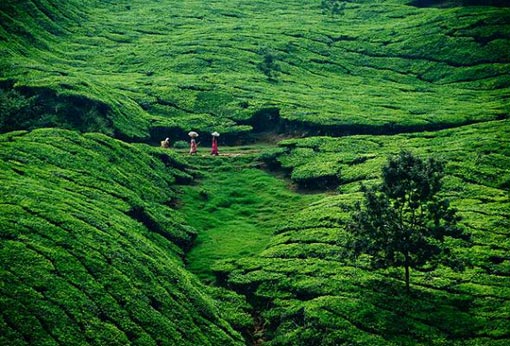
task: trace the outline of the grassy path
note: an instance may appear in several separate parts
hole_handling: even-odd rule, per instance
[[[214,281],[211,268],[217,260],[250,256],[258,253],[264,249],[276,227],[285,222],[290,210],[300,208],[309,203],[314,196],[295,193],[289,187],[289,183],[270,174],[256,167],[257,149],[243,148],[223,149],[225,156],[211,157],[206,155],[190,157],[188,161],[204,175],[196,185],[183,188],[181,211],[186,215],[187,222],[199,232],[195,245],[188,255],[189,269],[206,282]]]

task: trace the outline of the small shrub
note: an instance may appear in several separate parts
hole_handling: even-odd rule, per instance
[[[340,0],[322,0],[321,3],[322,14],[329,14],[332,16],[343,14],[346,5],[346,1]]]
[[[259,53],[263,56],[263,61],[256,66],[267,76],[269,81],[275,81],[278,73],[281,69],[277,62],[277,58],[273,51],[268,48],[263,48]]]
[[[189,144],[186,141],[180,140],[174,143],[173,147],[177,149],[184,149],[188,148]]]

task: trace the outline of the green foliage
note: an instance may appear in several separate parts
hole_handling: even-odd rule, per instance
[[[183,187],[182,204],[180,211],[186,216],[187,222],[199,231],[195,245],[188,254],[189,270],[208,282],[214,281],[213,269],[223,261],[253,256],[262,251],[269,240],[278,220],[285,216],[289,208],[296,208],[306,202],[307,198],[288,191],[285,183],[251,166],[258,155],[247,153],[239,157],[193,157],[188,160],[201,174],[200,185]]]
[[[277,58],[273,50],[265,48],[260,51],[259,55],[262,55],[262,62],[257,65],[260,70],[265,74],[269,81],[276,81],[278,72],[282,70],[277,62]]]
[[[182,215],[168,206],[176,196],[175,179],[186,175],[186,164],[171,151],[147,146],[127,144],[100,134],[80,134],[66,130],[41,129],[30,132],[11,132],[0,136],[1,174],[0,199],[0,313],[2,324],[1,344],[12,345],[72,344],[105,345],[147,345],[168,344],[193,345],[242,344],[241,337],[222,316],[227,314],[195,277],[183,268],[182,257],[195,236],[194,230],[186,224]]]
[[[438,7],[443,8],[447,7],[464,6],[495,6],[508,7],[509,4],[504,0],[415,0],[411,2],[412,5],[420,7]]]
[[[426,266],[430,270],[430,264],[437,266],[439,260],[458,269],[462,269],[461,263],[455,261],[451,249],[445,246],[445,238],[455,238],[467,240],[468,238],[457,225],[458,218],[446,199],[439,199],[437,195],[440,191],[444,167],[442,163],[430,158],[426,161],[414,156],[411,152],[401,151],[397,156],[389,158],[388,163],[383,167],[382,174],[383,180],[380,185],[364,190],[363,208],[358,202],[355,208],[352,220],[348,227],[353,237],[347,245],[356,257],[364,253],[370,255],[372,264],[377,268],[385,268],[393,266],[405,267],[405,279],[407,292],[410,285],[409,268],[417,269]]]
[[[338,345],[346,344],[379,345],[502,345],[509,340],[510,335],[505,327],[508,317],[508,286],[510,244],[508,240],[510,202],[507,183],[510,166],[508,144],[510,133],[509,121],[504,120],[440,131],[382,136],[310,137],[283,141],[280,150],[272,150],[265,158],[271,161],[282,161],[291,170],[300,165],[309,164],[319,166],[325,157],[339,164],[342,179],[336,192],[328,190],[320,194],[310,194],[308,203],[280,220],[266,248],[256,256],[223,262],[212,267],[218,277],[254,302],[265,321],[265,340],[271,345],[302,345],[305,339],[307,343]],[[347,228],[354,205],[363,199],[360,182],[368,188],[382,184],[380,173],[389,158],[403,149],[411,151],[419,158],[436,157],[445,162],[443,183],[444,189],[436,195],[439,200],[448,198],[462,220],[458,224],[470,234],[473,246],[467,249],[445,236],[445,245],[458,259],[472,263],[461,273],[443,265],[426,265],[426,271],[413,271],[413,290],[407,295],[402,289],[404,282],[400,268],[372,269],[369,256],[360,256],[353,264],[349,258],[338,255],[346,252],[350,236]]]
[[[185,141],[181,140],[174,142],[173,147],[177,149],[185,149],[189,147],[189,143]]]
[[[111,135],[113,134],[113,130],[111,122],[107,116],[107,106],[101,103],[96,103],[81,97],[68,97],[56,95],[50,90],[45,90],[41,89],[24,91],[30,96],[26,96],[14,89],[4,91],[0,90],[0,131],[3,132],[26,129],[33,129],[43,127],[56,127],[79,130],[83,132],[100,132]]]
[[[279,108],[281,118],[291,122],[301,132],[329,134],[431,129],[494,119],[506,115],[510,111],[506,97],[510,86],[508,49],[510,33],[510,11],[504,7],[430,9],[409,6],[410,1],[394,0],[384,2],[372,0],[356,1],[343,6],[347,1],[322,1],[328,12],[341,10],[342,21],[322,15],[320,0],[241,2],[227,1],[214,5],[197,2],[177,4],[169,1],[131,1],[128,6],[124,3],[89,1],[4,1],[0,15],[4,40],[0,41],[0,82],[13,81],[15,88],[43,88],[61,96],[78,97],[106,106],[107,112],[100,117],[95,114],[89,118],[107,120],[92,126],[103,132],[106,128],[120,138],[146,138],[154,128],[178,129],[185,133],[192,128],[208,131],[219,125],[221,133],[244,135],[249,129],[238,124],[267,107]],[[32,127],[56,123],[51,112],[43,122]],[[62,126],[77,125],[66,121]]]
[[[233,291],[217,287],[209,286],[207,289],[208,294],[213,298],[214,298],[220,312],[222,313],[222,317],[232,326],[237,330],[248,332],[253,325],[253,319],[250,314],[252,307],[246,302],[246,298],[242,295],[238,294]]]
[[[328,188],[328,193],[299,196],[285,191],[284,185],[253,169],[261,165],[245,155],[219,158],[213,168],[199,156],[189,159],[192,169],[172,150],[122,143],[101,135],[52,130],[10,132],[1,136],[1,227],[0,344],[104,344],[175,345],[243,344],[230,325],[249,330],[249,307],[239,295],[209,291],[184,269],[180,260],[196,235],[198,244],[189,266],[211,280],[210,270],[254,304],[265,342],[274,345],[508,345],[510,224],[508,118],[510,11],[504,7],[415,8],[406,0],[358,0],[342,8],[342,16],[324,16],[318,0],[190,2],[150,1],[7,0],[0,3],[0,77],[3,124],[21,121],[13,129],[53,126],[106,133],[133,142],[160,131],[216,131],[236,139],[246,136],[255,120],[259,110],[276,109],[279,124],[257,126],[298,135],[317,134],[336,136],[289,140],[264,158],[290,171],[294,182],[310,188]],[[368,186],[379,184],[379,173],[387,156],[408,148],[421,157],[440,156],[446,160],[444,184],[447,196],[463,218],[462,224],[473,236],[474,247],[460,254],[471,259],[474,267],[461,274],[440,266],[431,272],[414,274],[412,296],[401,295],[400,274],[391,269],[372,271],[363,256],[354,265],[338,255],[346,245],[350,207],[360,200],[359,181]],[[198,185],[175,190],[175,182],[190,182],[191,174],[204,177]],[[220,237],[219,247],[204,230]],[[195,204],[207,206],[202,210],[188,208]],[[217,183],[225,185],[225,191],[216,191]],[[167,208],[182,205],[183,211]]]
[[[26,97],[15,90],[11,90],[5,91],[0,88],[0,129],[4,132],[12,131],[30,127],[30,125],[33,120],[33,114],[37,112],[38,110],[35,105],[35,97]]]
[[[332,16],[343,14],[346,4],[347,1],[343,0],[321,0],[321,7],[323,14],[329,14]]]

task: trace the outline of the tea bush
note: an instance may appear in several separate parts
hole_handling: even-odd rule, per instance
[[[478,6],[416,7],[408,0],[361,0],[345,2],[339,15],[324,15],[319,0],[190,2],[148,0],[117,1],[3,0],[0,5],[0,163],[1,227],[0,344],[64,344],[207,345],[247,343],[232,327],[238,328],[249,342],[273,345],[508,345],[509,207],[508,145],[510,12],[506,6]],[[448,160],[445,194],[464,217],[463,225],[474,235],[474,247],[463,254],[474,266],[461,275],[443,267],[416,275],[411,296],[401,296],[402,274],[396,270],[371,271],[366,256],[352,262],[343,257],[347,222],[353,204],[361,198],[359,183],[374,185],[387,156],[406,147],[422,157],[433,155]],[[179,153],[132,142],[186,139],[191,128],[205,134],[217,130],[228,143],[280,137],[269,131],[303,138],[287,140],[261,155],[272,169],[282,168],[291,180],[279,180],[259,170],[258,147],[242,151],[221,147],[231,156],[182,158]],[[210,283],[216,281],[238,292],[206,288],[191,271]],[[48,126],[61,127],[89,133],[49,129],[9,132]],[[297,185],[304,194],[287,191]]]
[[[185,249],[189,248],[196,234],[179,213],[166,205],[176,196],[176,178],[187,175],[185,162],[167,150],[141,145],[127,144],[100,134],[81,135],[77,132],[53,129],[40,129],[29,132],[11,132],[0,136],[1,175],[0,254],[2,265],[0,276],[0,301],[3,333],[0,337],[1,344],[81,344],[155,345],[159,343],[189,345],[243,344],[242,338],[223,317],[227,311],[208,294],[208,289],[183,268],[182,258]],[[238,318],[246,322],[241,305]],[[237,304],[245,304],[238,298]]]
[[[418,8],[403,0],[379,1],[260,1],[255,3],[226,1],[217,6],[207,6],[198,2],[179,4],[169,1],[134,1],[128,6],[121,3],[76,0],[51,2],[35,0],[21,2],[6,0],[0,11],[3,39],[0,43],[0,83],[17,91],[31,90],[40,97],[49,90],[60,99],[80,99],[103,106],[106,112],[82,112],[82,127],[113,134],[122,139],[147,139],[157,129],[178,129],[182,135],[193,129],[203,132],[217,131],[243,137],[253,126],[244,124],[262,110],[269,108],[277,109],[282,120],[272,128],[276,131],[330,135],[430,130],[475,122],[497,119],[509,112],[506,96],[510,87],[508,50],[510,33],[510,13],[507,7],[487,7]],[[49,112],[43,121],[31,123],[33,127],[70,123]],[[342,14],[324,16],[323,8]]]
[[[357,136],[338,138],[319,137],[287,140],[280,143],[286,150],[272,152],[285,167],[293,169],[328,157],[339,165],[342,175],[350,171],[350,180],[341,181],[336,193],[319,194],[305,208],[295,211],[281,223],[265,249],[254,258],[229,261],[213,268],[217,277],[262,306],[260,312],[267,326],[266,339],[270,345],[301,345],[305,342],[314,344],[415,345],[459,345],[463,344],[502,345],[509,340],[510,335],[504,326],[508,320],[509,293],[505,288],[508,283],[509,258],[508,225],[510,206],[506,184],[508,177],[508,148],[509,122],[504,120],[440,131],[389,136]],[[457,273],[441,265],[436,270],[415,271],[416,279],[410,295],[403,294],[403,270],[370,270],[368,257],[360,256],[353,262],[346,256],[345,245],[349,235],[346,230],[353,204],[361,199],[360,184],[380,180],[379,173],[388,155],[398,153],[403,147],[420,156],[442,158],[447,162],[444,192],[463,218],[461,223],[472,236],[473,248],[464,251],[451,243],[461,257],[472,263],[465,273]]]

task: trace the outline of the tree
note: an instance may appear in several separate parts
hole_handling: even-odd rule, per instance
[[[343,0],[321,0],[321,5],[322,13],[325,14],[329,14],[332,16],[339,15],[337,14],[342,14],[346,6],[347,1]]]
[[[28,97],[13,89],[5,91],[0,88],[0,132],[7,132],[16,130],[25,129],[29,127],[30,122],[34,120],[35,114],[39,109],[37,105],[36,106],[37,100],[36,96]]]
[[[267,76],[269,81],[276,81],[276,77],[278,72],[280,71],[280,67],[278,63],[277,64],[277,59],[275,55],[271,49],[267,48],[263,48],[258,52],[263,55],[263,61],[257,65],[260,70]]]
[[[397,155],[389,158],[382,170],[382,183],[371,188],[364,188],[364,202],[356,204],[348,229],[352,234],[346,246],[355,257],[363,253],[370,255],[370,262],[374,268],[404,267],[405,275],[406,291],[409,292],[410,282],[410,269],[434,269],[440,262],[456,270],[463,270],[463,262],[454,256],[450,246],[453,240],[469,241],[469,237],[458,225],[459,218],[455,209],[451,208],[448,201],[438,196],[444,172],[444,164],[432,158],[425,161],[404,150]]]

